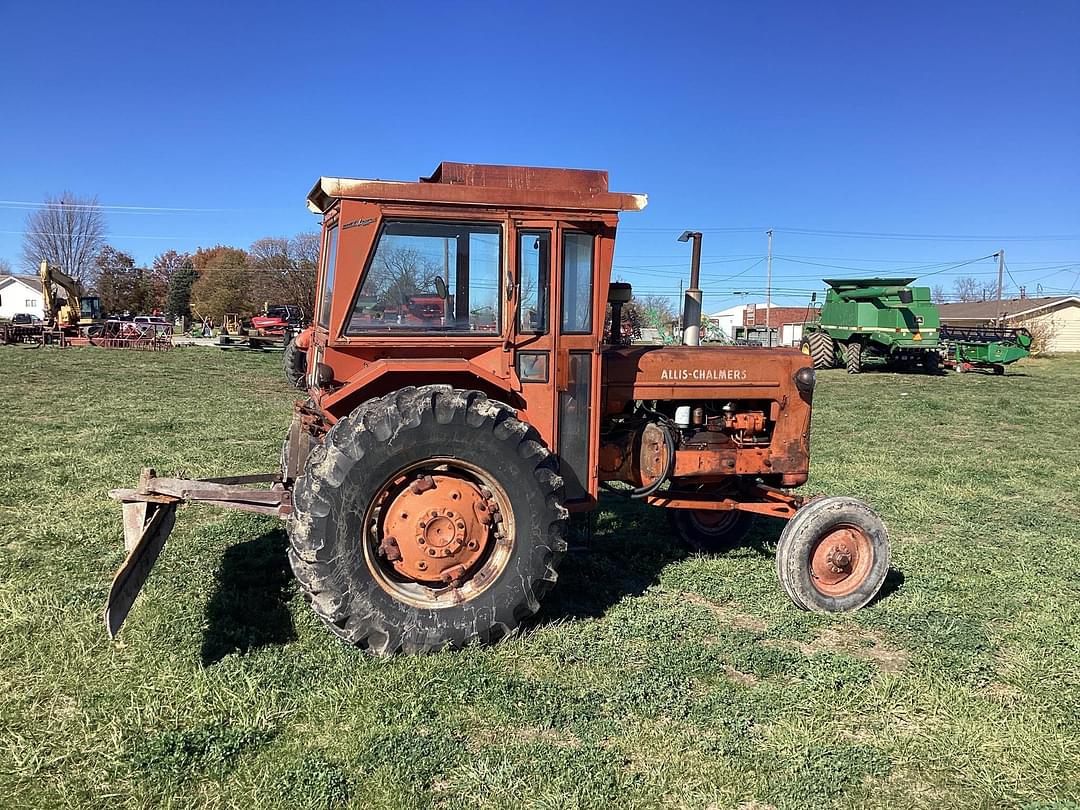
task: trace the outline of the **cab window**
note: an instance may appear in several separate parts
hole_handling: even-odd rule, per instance
[[[391,221],[384,225],[355,300],[346,329],[346,335],[389,333],[449,333],[475,336],[494,335],[500,331],[500,305],[501,230],[499,226],[483,223],[450,223]]]
[[[563,242],[562,292],[562,308],[561,331],[567,334],[582,334],[592,332],[592,320],[593,236],[585,233],[566,233]]]
[[[331,302],[335,272],[338,230],[335,226],[327,230],[326,241],[324,247],[322,284],[320,290],[317,323],[320,327],[328,328]]]

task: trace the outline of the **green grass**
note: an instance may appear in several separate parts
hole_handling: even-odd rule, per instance
[[[795,610],[775,583],[770,551],[780,526],[762,523],[745,547],[721,557],[690,556],[673,547],[661,512],[605,501],[588,552],[569,554],[541,616],[525,633],[498,646],[419,658],[373,660],[343,645],[324,630],[294,588],[284,555],[285,537],[279,521],[188,506],[117,644],[107,640],[99,613],[112,572],[122,560],[121,512],[105,491],[134,483],[141,466],[204,476],[264,470],[275,463],[295,393],[285,386],[276,357],[193,349],[159,354],[0,348],[0,390],[5,422],[0,439],[0,786],[3,807],[396,807],[405,808],[632,807],[1077,807],[1080,800],[1080,412],[1080,359],[1024,361],[1005,377],[822,373],[815,411],[811,491],[854,494],[876,506],[891,529],[895,568],[882,599],[857,615],[820,617]]]

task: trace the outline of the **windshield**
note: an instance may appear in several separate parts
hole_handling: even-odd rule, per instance
[[[472,335],[491,335],[499,332],[500,306],[501,229],[498,225],[485,224],[391,221],[384,226],[354,304],[346,330],[348,335],[394,332],[435,333],[466,333]]]

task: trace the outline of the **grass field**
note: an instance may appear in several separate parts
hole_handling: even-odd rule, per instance
[[[188,506],[117,644],[106,638],[99,613],[111,575],[122,559],[121,512],[105,491],[134,482],[141,466],[200,475],[261,471],[275,462],[295,394],[283,382],[276,357],[193,349],[158,354],[0,347],[1,455],[5,468],[0,484],[0,807],[394,807],[398,808],[639,807],[1079,807],[1080,782],[1080,359],[1024,361],[1005,377],[822,373],[816,403],[811,491],[856,495],[877,507],[893,534],[894,567],[882,599],[855,615],[820,617],[795,610],[775,583],[771,550],[780,526],[762,522],[743,548],[721,557],[690,556],[673,546],[661,512],[605,501],[588,549],[567,555],[558,586],[529,630],[498,646],[424,657],[375,660],[344,646],[324,630],[291,583],[280,522]]]

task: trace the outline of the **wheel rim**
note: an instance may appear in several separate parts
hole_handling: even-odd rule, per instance
[[[815,588],[824,595],[835,597],[845,596],[857,590],[867,578],[873,563],[872,545],[870,539],[862,529],[851,525],[841,525],[833,528],[817,541],[811,552],[809,563],[811,578]]]
[[[449,606],[473,599],[497,579],[509,562],[514,541],[513,513],[505,490],[481,468],[460,460],[438,458],[416,463],[397,472],[379,488],[365,516],[362,544],[366,564],[380,587],[396,599],[418,607],[433,608]]]

